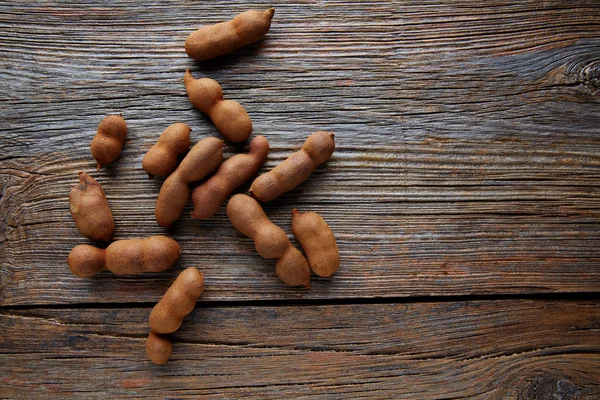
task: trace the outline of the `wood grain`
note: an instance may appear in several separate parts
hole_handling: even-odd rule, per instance
[[[156,366],[146,359],[145,342],[149,309],[5,309],[0,312],[2,362],[0,366],[3,396],[18,397],[25,389],[31,398],[96,396],[150,398],[185,398],[199,396],[210,398],[238,398],[245,396],[256,398],[464,398],[476,399],[505,398],[553,398],[592,399],[600,396],[600,344],[597,339],[600,325],[600,304],[596,301],[556,301],[505,300],[495,301],[394,304],[370,304],[275,307],[251,306],[240,313],[238,307],[197,307],[173,336],[174,354],[166,366]]]
[[[186,57],[182,44],[189,33],[203,24],[225,20],[246,9],[264,7],[259,1],[235,4],[175,1],[142,3],[125,0],[113,2],[2,2],[0,9],[0,305],[156,301],[181,269],[197,265],[207,276],[207,300],[329,298],[597,291],[600,287],[600,155],[600,8],[597,2],[473,2],[329,1],[293,3],[275,1],[274,24],[266,39],[211,62],[198,63]],[[183,218],[168,232],[157,226],[152,211],[161,182],[146,179],[140,160],[166,126],[179,120],[192,126],[193,142],[217,133],[209,120],[190,106],[181,80],[186,67],[220,82],[227,97],[238,100],[251,114],[255,133],[267,136],[273,149],[261,172],[267,171],[298,148],[309,133],[322,129],[336,132],[337,149],[332,160],[317,170],[308,182],[265,207],[269,216],[289,233],[292,207],[320,212],[337,235],[342,256],[340,271],[330,280],[314,279],[311,291],[285,288],[275,276],[273,263],[257,257],[250,242],[231,228],[223,210],[206,222],[192,221],[187,208]],[[77,232],[68,211],[67,195],[79,169],[89,172],[103,185],[116,220],[115,239],[167,233],[180,242],[184,252],[176,270],[164,274],[119,278],[105,272],[91,281],[70,276],[65,261],[70,248],[85,241]],[[119,162],[95,174],[89,144],[103,115],[122,112],[129,125],[129,137]],[[228,155],[240,150],[228,146]]]

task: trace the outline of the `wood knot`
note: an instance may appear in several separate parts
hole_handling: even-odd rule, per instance
[[[600,61],[595,61],[590,63],[589,63],[582,68],[579,75],[579,79],[580,83],[584,85],[589,90],[592,95],[600,95]]]
[[[565,399],[578,399],[585,395],[582,389],[563,377],[558,377],[545,372],[544,374],[533,377],[527,381],[518,394],[518,399],[526,400]]]

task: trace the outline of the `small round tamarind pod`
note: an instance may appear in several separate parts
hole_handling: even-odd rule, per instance
[[[179,259],[181,252],[181,248],[175,240],[165,236],[153,236],[143,239],[133,239],[119,240],[112,243],[104,250],[87,244],[81,244],[72,249],[68,257],[68,265],[73,274],[82,277],[90,277],[101,271],[106,269],[118,275],[133,274],[138,274],[146,272],[161,272],[173,266]]]
[[[182,215],[185,206],[189,200],[191,195],[189,184],[203,179],[221,164],[223,151],[224,142],[214,137],[208,137],[198,142],[189,152],[177,168],[164,182],[160,190],[157,200],[155,210],[155,216],[158,224],[164,227],[168,227]]]
[[[168,176],[177,168],[178,156],[184,153],[189,149],[190,143],[190,136],[191,128],[187,125],[183,123],[174,123],[165,129],[162,133],[154,146],[147,152],[142,161],[142,167],[148,174],[151,179],[154,176]]]
[[[310,267],[315,274],[322,277],[330,277],[335,273],[340,264],[340,255],[337,243],[334,234],[323,218],[318,214],[314,212],[307,212],[301,213],[296,209],[292,209],[292,232],[302,247],[306,255]]]
[[[251,10],[239,14],[231,20],[203,27],[189,35],[185,44],[185,49],[188,55],[197,60],[207,60],[225,54],[243,46],[250,44],[259,40],[269,31],[271,23],[275,10],[273,7],[265,11],[259,11]]]
[[[73,187],[69,195],[69,201],[71,214],[78,230],[84,237],[94,241],[108,241],[112,236],[114,229],[114,220],[106,197],[100,185],[96,180],[80,170],[79,174],[79,184]]]
[[[256,136],[250,143],[248,154],[237,154],[222,163],[216,173],[208,180],[194,189],[192,193],[192,201],[194,205],[194,209],[191,213],[192,218],[199,219],[205,219],[210,217],[215,214],[231,193],[254,175],[265,161],[269,151],[269,144],[266,138],[262,136]]]
[[[202,273],[194,267],[190,267],[181,272],[161,299],[152,310],[149,317],[149,324],[151,331],[161,334],[166,334],[174,332],[180,327],[185,316],[189,314],[194,308],[197,300],[204,291],[204,278]]]
[[[105,262],[105,256],[106,250],[86,244],[81,244],[72,249],[68,256],[68,265],[70,270],[74,275],[85,278],[91,277],[101,271],[106,269]]]
[[[292,245],[284,231],[268,219],[259,203],[251,197],[244,194],[236,194],[229,201],[227,207],[227,214],[231,222],[236,229],[254,241],[256,250],[263,258],[276,259],[276,271],[280,279],[285,283],[291,286],[303,286],[307,288],[310,286],[310,269],[307,261],[301,253]]]
[[[184,74],[184,82],[190,102],[200,111],[208,115],[211,120],[220,134],[230,141],[235,143],[244,141],[248,139],[252,132],[252,122],[243,106],[234,100],[223,100],[223,96],[222,89],[219,83],[209,78],[204,78],[196,79],[191,75],[189,67]]]
[[[97,162],[97,167],[98,171],[103,166],[109,164],[117,159],[120,154],[127,135],[127,126],[125,121],[121,115],[107,115],[100,123],[98,127],[97,132],[91,143],[91,151],[94,158]]]
[[[166,364],[172,353],[172,344],[169,339],[163,336],[151,331],[147,339],[146,344],[146,351],[148,356],[153,363],[158,364]]]
[[[260,201],[267,202],[294,188],[304,181],[310,176],[317,166],[323,163],[329,159],[335,150],[334,133],[319,131],[312,134],[308,137],[299,151],[293,154],[270,171],[256,178],[252,184],[250,190],[251,195]]]

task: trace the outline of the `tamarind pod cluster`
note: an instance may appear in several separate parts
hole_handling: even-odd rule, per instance
[[[269,31],[271,23],[275,10],[273,7],[265,11],[260,11],[250,10],[239,14],[231,20],[203,27],[189,35],[185,43],[185,49],[188,55],[197,60],[205,60],[217,57],[259,40]]]
[[[312,134],[308,137],[299,151],[293,154],[270,171],[256,178],[252,184],[250,190],[251,195],[260,201],[265,202],[273,200],[282,194],[294,188],[304,181],[312,174],[316,167],[329,159],[335,150],[334,133],[319,131]]]
[[[208,137],[200,141],[193,147],[182,161],[178,167],[164,182],[160,190],[156,204],[155,211],[155,216],[158,223],[164,227],[168,227],[182,215],[184,208],[191,196],[190,183],[199,181],[203,179],[221,164],[224,142],[214,137]]]
[[[73,274],[82,277],[90,277],[101,271],[106,269],[118,275],[133,274],[138,274],[146,272],[161,272],[173,266],[180,257],[181,249],[176,241],[166,236],[153,236],[143,239],[133,239],[119,240],[112,243],[105,249],[98,248],[87,244],[81,244],[72,249],[68,257],[68,265]]]
[[[194,189],[192,193],[192,201],[194,205],[194,209],[191,213],[192,218],[199,219],[205,219],[214,215],[233,191],[253,176],[265,161],[269,151],[269,144],[266,138],[262,136],[257,136],[250,143],[248,154],[237,154],[222,163],[215,174],[205,182]]]

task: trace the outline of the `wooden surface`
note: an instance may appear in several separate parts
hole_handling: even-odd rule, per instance
[[[600,304],[596,301],[545,301],[515,300],[429,303],[280,306],[216,307],[199,306],[174,336],[173,356],[166,367],[153,365],[144,355],[149,308],[30,309],[0,312],[0,322],[5,329],[0,338],[0,346],[6,349],[0,369],[6,397],[17,397],[24,390],[33,395],[69,396],[107,395],[111,397],[181,397],[204,396],[211,398],[249,396],[259,398],[311,397],[320,398],[479,398],[484,399],[513,397],[547,399],[556,398],[594,399],[600,397],[600,356],[598,346]],[[9,338],[21,335],[23,331],[29,331],[28,340],[17,343]]]
[[[597,398],[600,394],[600,300],[600,4],[596,1],[447,1],[183,2],[94,1],[86,2],[5,1],[0,4],[0,328],[0,372],[0,397],[19,397],[27,388],[36,397],[182,397],[204,395],[211,397],[434,398]],[[161,180],[148,181],[140,159],[167,125],[183,121],[192,127],[192,142],[217,133],[208,119],[189,105],[181,77],[188,66],[194,74],[219,80],[227,97],[241,102],[253,120],[254,133],[268,137],[272,150],[261,174],[297,150],[311,131],[326,130],[336,132],[336,153],[306,183],[264,207],[268,216],[290,234],[291,208],[318,211],[336,232],[343,265],[331,279],[313,278],[311,290],[288,288],[276,278],[273,262],[258,257],[251,242],[230,225],[223,209],[207,221],[191,220],[189,207],[169,231],[155,224],[154,207]],[[115,240],[165,233],[182,244],[182,260],[166,273],[120,277],[104,272],[90,280],[71,276],[65,261],[71,247],[88,241],[80,236],[69,214],[68,195],[80,169],[92,174],[104,187],[116,222]],[[196,309],[174,336],[173,361],[165,368],[147,362],[143,349],[148,312],[181,270],[196,265],[206,276],[206,291]],[[188,34],[202,25],[225,20],[246,9],[276,7],[272,28],[264,40],[212,61],[199,63],[187,57],[182,46]],[[88,146],[103,115],[122,112],[130,131],[120,160],[97,173]],[[246,150],[227,145],[226,156]]]

